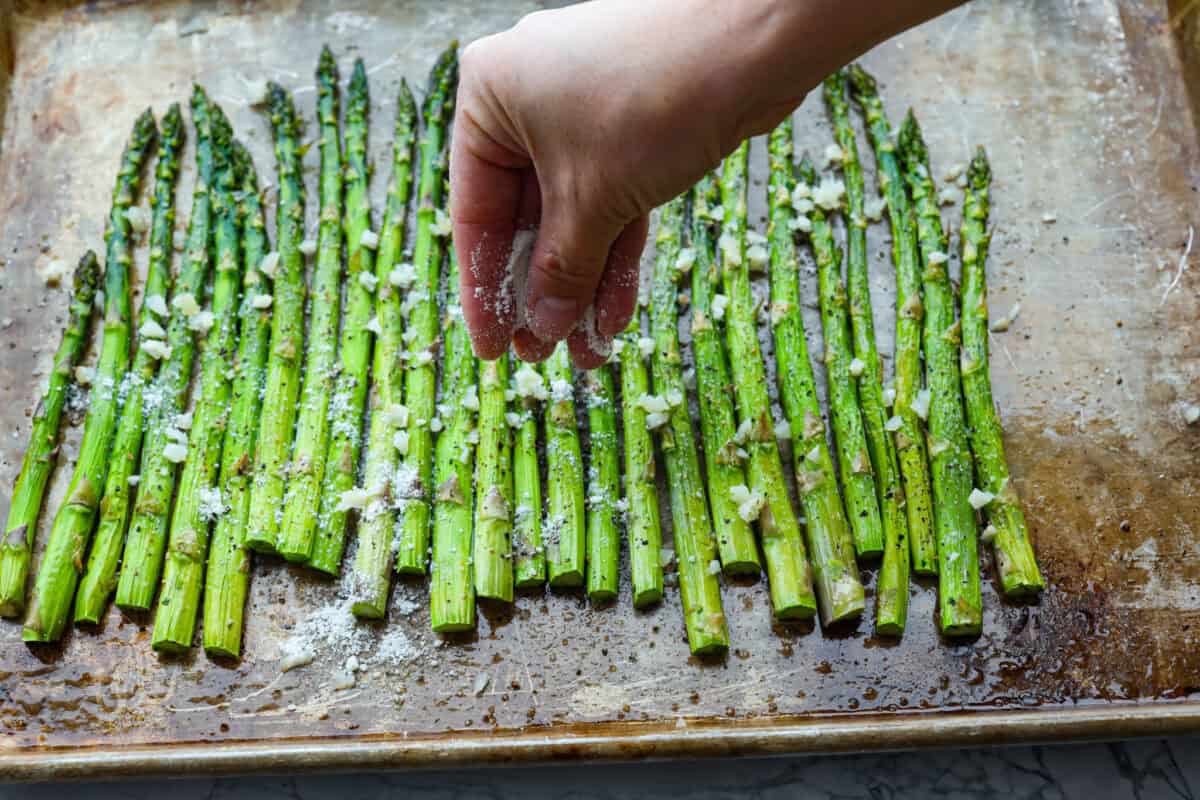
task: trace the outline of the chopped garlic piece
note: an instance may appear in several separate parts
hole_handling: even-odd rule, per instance
[[[654,353],[655,345],[653,338],[641,337],[638,341],[639,350],[643,359],[650,357]]]
[[[947,263],[949,261],[949,257],[945,252],[939,251],[936,251],[929,253],[926,260],[929,265],[938,265]]]
[[[806,216],[797,216],[789,222],[789,227],[790,229],[804,233],[810,233],[812,229],[812,224],[810,219]]]
[[[855,377],[861,376],[866,366],[864,362],[856,357],[851,360],[848,368],[851,375]]]
[[[409,447],[409,433],[405,430],[397,430],[393,437],[393,444],[399,455],[407,455]]]
[[[513,428],[519,428],[523,423],[522,415],[515,412],[506,412],[505,416],[505,420],[508,425]]]
[[[164,434],[166,438],[177,443],[184,444],[188,443],[188,435],[183,431],[173,427],[164,428]]]
[[[723,319],[729,303],[729,298],[723,294],[716,294],[712,297],[711,304],[711,311],[714,319],[719,320]]]
[[[886,208],[886,199],[878,197],[865,202],[864,207],[864,213],[868,220],[877,222],[882,220],[883,213]]]
[[[826,176],[813,192],[813,201],[823,209],[832,211],[840,208],[845,192],[844,182]]]
[[[895,432],[901,429],[903,422],[899,416],[893,416],[886,421],[884,428],[890,432]]]
[[[990,327],[991,332],[1004,332],[1008,331],[1020,312],[1021,308],[1020,303],[1016,301],[1006,314],[992,321]]]
[[[138,330],[138,335],[144,339],[163,339],[166,335],[166,331],[157,322],[152,319],[146,319]]]
[[[465,409],[472,411],[478,411],[480,407],[480,402],[478,396],[476,385],[470,385],[461,400],[461,406]]]
[[[377,335],[382,335],[382,329],[379,321],[378,316],[373,316],[365,325],[365,329]]]
[[[985,507],[993,501],[996,496],[992,493],[973,488],[967,500],[974,509],[979,510]]]
[[[1184,409],[1183,415],[1186,424],[1191,425],[1200,421],[1200,405],[1190,404]]]
[[[710,561],[706,571],[710,575],[716,575],[720,573],[721,569],[720,560],[714,559]]]
[[[189,431],[193,425],[194,417],[194,413],[190,411],[189,412],[181,413],[176,416],[174,423],[174,427],[182,431]]]
[[[210,311],[202,311],[192,317],[188,322],[188,326],[190,330],[203,334],[207,334],[215,324],[215,315]]]
[[[994,525],[988,524],[982,533],[981,540],[986,544],[993,542],[998,532]]]
[[[77,384],[81,386],[91,386],[95,379],[96,371],[94,367],[78,366],[74,368],[74,379]]]
[[[278,271],[280,260],[280,255],[278,251],[269,251],[262,259],[257,270],[269,278],[274,279]]]
[[[60,285],[63,279],[70,274],[70,267],[64,260],[55,259],[50,261],[38,268],[37,272],[46,285],[51,286],[56,286]]]
[[[774,427],[775,438],[781,440],[789,440],[792,438],[791,427],[789,423],[785,420],[779,420]]]
[[[769,255],[767,250],[762,244],[755,244],[748,249],[746,253],[749,266],[752,272],[762,272],[766,270]]]
[[[151,222],[151,217],[149,212],[144,207],[138,206],[133,206],[126,210],[124,215],[133,231],[137,233],[143,233],[149,229]]]
[[[665,398],[656,395],[644,394],[634,404],[649,413],[664,413],[670,411],[670,405]]]
[[[365,508],[373,498],[373,494],[370,490],[360,487],[354,487],[341,493],[338,504],[336,508],[337,511],[361,510]]]
[[[452,223],[450,217],[441,209],[437,209],[435,213],[435,221],[432,227],[432,233],[436,236],[444,237],[450,235],[452,231]]]
[[[680,391],[673,389],[667,392],[665,396],[665,400],[670,407],[676,407],[682,405],[684,401],[684,396]]]
[[[759,517],[767,499],[762,492],[749,489],[745,484],[739,484],[730,487],[729,492],[730,499],[737,504],[739,516],[746,522],[751,522]]]
[[[162,295],[157,294],[148,296],[144,299],[143,303],[144,307],[160,317],[166,317],[169,312],[166,302]]]
[[[666,424],[669,420],[669,415],[665,413],[655,412],[646,414],[645,423],[648,430],[655,430]]]
[[[163,360],[169,357],[173,349],[159,340],[150,339],[142,342],[140,346],[147,354],[156,359]]]
[[[254,297],[251,302],[252,306],[257,309],[267,309],[271,307],[273,302],[273,296],[268,294],[259,294]]]
[[[188,450],[186,445],[173,442],[164,446],[163,451],[163,457],[174,464],[182,463],[186,458]]]
[[[675,265],[677,270],[682,274],[689,273],[696,261],[696,253],[695,248],[687,247],[681,249],[677,256]]]
[[[415,266],[411,263],[402,263],[389,273],[389,281],[394,287],[405,289],[409,288],[416,280],[416,273]]]
[[[305,256],[312,256],[317,251],[317,243],[315,240],[306,238],[299,244],[298,249],[301,254]]]
[[[752,423],[750,419],[744,419],[736,430],[733,438],[734,442],[740,444],[745,442],[750,436],[752,429]]]
[[[929,389],[921,389],[913,400],[910,407],[913,412],[923,420],[927,421],[931,402],[931,393]]]
[[[892,407],[895,401],[896,395],[896,390],[892,387],[884,387],[882,394],[882,401],[886,407]]]
[[[938,193],[938,202],[942,205],[953,205],[957,203],[960,194],[956,188],[947,186]]]
[[[172,299],[171,306],[182,313],[186,317],[191,317],[200,312],[201,308],[193,294],[185,292],[176,296]]]
[[[359,273],[358,282],[369,292],[374,292],[378,286],[379,278],[369,271],[363,271]]]
[[[371,250],[377,249],[379,242],[379,238],[378,234],[370,230],[365,230],[361,233],[359,244],[364,248]]]

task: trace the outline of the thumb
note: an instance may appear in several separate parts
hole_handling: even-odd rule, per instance
[[[624,226],[595,214],[582,213],[578,207],[570,204],[544,202],[540,227],[531,260],[526,292],[527,326],[541,341],[552,342],[564,339],[574,328],[593,301],[613,243]]]

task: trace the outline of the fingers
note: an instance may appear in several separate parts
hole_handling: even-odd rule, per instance
[[[527,324],[532,333],[544,341],[556,341],[566,338],[592,303],[612,246],[622,227],[587,213],[571,203],[553,202],[543,193],[544,204],[541,224],[531,263],[527,286]]]
[[[649,215],[643,215],[626,225],[614,242],[608,257],[607,266],[600,280],[595,297],[596,329],[600,336],[610,339],[626,328],[636,308],[639,285],[640,259],[648,233]]]
[[[515,331],[512,342],[518,356],[523,362],[536,363],[546,360],[553,352],[556,346],[555,342],[545,342],[534,335],[527,329],[521,327]]]
[[[611,339],[603,339],[598,336],[594,329],[590,329],[582,324],[567,337],[567,344],[572,360],[577,367],[584,370],[596,369],[608,361],[611,350]]]
[[[450,205],[453,227],[453,241],[460,266],[460,299],[476,356],[488,360],[497,358],[506,351],[514,329],[518,306],[508,271],[522,200],[524,177],[529,172],[528,160],[499,145],[476,124],[467,108],[458,114],[450,165]]]

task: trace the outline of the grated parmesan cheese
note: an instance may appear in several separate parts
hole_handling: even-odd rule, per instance
[[[514,382],[517,395],[523,398],[544,401],[549,397],[542,375],[529,364],[525,364],[514,374]]]

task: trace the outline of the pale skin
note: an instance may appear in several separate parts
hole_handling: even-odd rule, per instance
[[[608,342],[625,327],[635,310],[639,264],[652,209],[684,191],[748,136],[766,133],[779,123],[825,76],[885,39],[957,5],[962,0],[594,0],[563,9],[530,14],[509,30],[473,42],[463,52],[450,169],[453,234],[461,269],[461,302],[477,356],[494,360],[512,344],[522,360],[541,361],[565,338],[577,366],[590,369],[605,361]],[[508,268],[515,233],[536,228],[522,310],[510,287]]]

